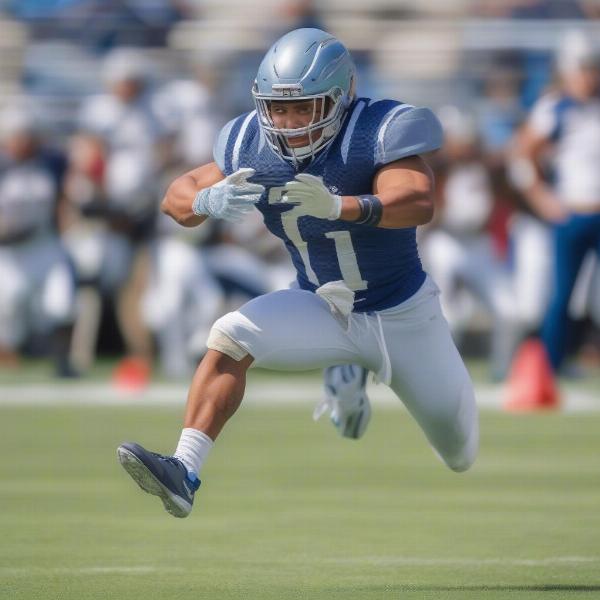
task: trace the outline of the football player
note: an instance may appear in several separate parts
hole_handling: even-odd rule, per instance
[[[541,222],[529,217],[528,222],[522,222],[516,237],[517,246],[526,244],[530,255],[529,262],[536,261],[524,274],[524,279],[534,272],[545,272],[544,252],[549,256],[550,280],[554,282],[549,294],[546,312],[541,324],[541,338],[547,350],[552,367],[556,370],[563,366],[569,339],[569,306],[585,260],[600,255],[600,173],[598,166],[600,159],[600,50],[593,40],[580,31],[569,31],[561,42],[556,60],[561,86],[545,94],[537,101],[520,135],[516,154],[518,158],[513,165],[513,177],[530,207]],[[600,323],[600,304],[597,293],[599,277],[597,268],[590,287],[590,315]],[[548,169],[553,173],[552,182],[544,175]],[[549,228],[549,241],[544,236],[545,223]],[[529,240],[539,238],[536,248]]]
[[[75,283],[68,258],[59,238],[56,223],[64,183],[65,160],[61,154],[46,147],[41,140],[41,128],[34,115],[27,107],[14,107],[5,108],[0,114],[0,282],[0,356],[14,357],[33,333],[48,335],[58,377],[72,377],[77,375],[69,359],[72,325],[75,313]]]
[[[209,349],[192,379],[184,428],[174,456],[161,456],[130,442],[117,448],[121,464],[144,490],[160,497],[167,511],[177,517],[187,517],[200,482],[199,472],[219,432],[241,403],[249,366],[288,370],[329,368],[326,373],[327,403],[335,427],[346,437],[360,437],[371,413],[364,390],[367,371],[374,371],[378,380],[390,385],[422,428],[433,448],[451,469],[464,472],[474,461],[478,445],[478,419],[472,383],[440,310],[438,290],[422,269],[416,245],[416,227],[431,220],[433,177],[423,156],[442,144],[441,126],[431,111],[395,101],[355,98],[355,69],[349,52],[336,38],[318,29],[299,29],[286,34],[272,46],[261,63],[252,92],[257,109],[230,121],[219,134],[214,149],[214,161],[177,178],[168,189],[161,208],[179,223],[194,227],[209,218],[237,220],[258,208],[268,229],[283,241],[297,270],[297,287],[262,295],[216,321],[206,342]]]

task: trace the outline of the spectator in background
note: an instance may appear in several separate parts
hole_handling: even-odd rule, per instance
[[[65,162],[62,156],[43,148],[38,137],[39,132],[32,115],[24,109],[6,109],[0,115],[0,358],[16,360],[19,353],[32,335],[47,334],[50,339],[49,350],[55,358],[57,376],[67,377],[76,375],[69,361],[71,327],[74,315],[74,283],[69,261],[56,232],[56,214],[63,187]]]
[[[27,22],[32,38],[36,40],[69,39],[83,46],[97,50],[104,51],[124,45],[149,46],[165,46],[167,36],[173,24],[180,20],[188,10],[187,0],[4,0],[7,12],[16,18]]]
[[[573,290],[584,259],[590,253],[600,254],[600,53],[591,40],[578,31],[567,34],[558,53],[558,71],[560,78],[560,88],[541,97],[535,106],[519,138],[519,159],[513,166],[513,178],[536,214],[550,224],[552,231],[551,250],[553,282],[547,312],[542,325],[541,336],[554,369],[561,367],[567,350],[569,333],[568,309]],[[596,293],[592,298],[592,314],[598,316],[600,299]],[[547,174],[551,169],[553,183],[549,184]]]
[[[157,150],[163,132],[151,104],[148,66],[139,52],[132,49],[119,49],[107,56],[103,73],[108,93],[88,99],[82,107],[80,118],[80,133],[73,140],[67,192],[71,213],[65,220],[64,237],[74,261],[80,282],[96,284],[104,295],[116,296],[117,317],[131,363],[140,366],[140,373],[146,371],[151,352],[151,337],[140,316],[140,304],[148,273],[148,245],[153,235],[159,197],[157,173],[160,167]]]
[[[206,350],[206,340],[211,326],[218,317],[253,297],[288,286],[295,277],[287,255],[275,238],[267,231],[258,212],[241,224],[207,224],[206,228],[184,228],[160,214],[158,224],[158,236],[153,245],[150,285],[144,299],[144,315],[149,327],[155,332],[163,371],[170,376],[188,375]],[[195,61],[193,67],[195,78],[170,81],[156,95],[154,105],[169,138],[167,163],[173,176],[212,160],[212,142],[217,130],[224,120],[213,100],[214,75],[208,65]]]
[[[519,100],[519,78],[516,69],[506,66],[507,58],[503,57],[500,65],[497,59],[492,65],[489,73],[483,83],[482,97],[477,101],[478,110],[477,114],[481,138],[482,149],[486,156],[486,160],[492,168],[503,166],[506,161],[506,154],[514,135],[524,116]]]
[[[197,57],[191,64],[192,77],[171,80],[159,89],[153,99],[153,107],[169,142],[168,150],[169,156],[167,161],[168,165],[175,165],[178,170],[196,167],[212,155],[212,142],[220,125],[228,119],[220,113],[221,109],[214,100],[215,82],[216,75],[210,65]]]
[[[182,227],[161,213],[158,218],[157,236],[152,245],[149,285],[143,298],[143,314],[145,322],[155,335],[162,369],[167,376],[180,377],[191,373],[200,357],[206,352],[205,342],[212,324],[223,312],[223,293],[220,285],[206,264],[202,246],[211,234],[211,229]],[[212,141],[222,120],[213,101],[213,78],[210,68],[196,61],[193,65],[194,78],[170,80],[153,97],[153,106],[166,136],[163,148],[166,169],[163,175],[167,180],[210,160],[212,156]]]
[[[455,107],[445,107],[438,112],[445,130],[445,145],[438,155],[438,204],[436,208],[435,227],[429,230],[423,244],[423,256],[426,267],[441,289],[442,308],[455,337],[459,339],[472,320],[476,301],[488,311],[493,322],[491,357],[492,376],[496,379],[504,378],[516,340],[517,332],[509,276],[496,250],[489,227],[494,210],[495,197],[487,167],[481,157],[480,139],[474,120]]]

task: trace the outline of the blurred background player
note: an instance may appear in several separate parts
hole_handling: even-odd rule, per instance
[[[39,138],[40,132],[32,113],[24,108],[8,108],[0,113],[0,359],[13,363],[27,342],[33,342],[41,336],[46,337],[45,352],[54,355],[57,375],[67,377],[77,375],[69,361],[71,327],[74,317],[74,281],[71,266],[60,241],[57,229],[57,215],[63,191],[65,160],[59,153],[45,149]]]
[[[534,213],[549,225],[551,273],[549,300],[541,329],[541,337],[554,369],[560,369],[569,348],[569,307],[575,285],[585,259],[596,261],[600,248],[600,118],[600,50],[595,42],[579,31],[572,31],[564,38],[556,61],[561,86],[541,97],[534,107],[525,127],[519,136],[518,152],[520,159],[516,166],[517,181]],[[597,317],[600,298],[597,293],[597,278],[588,277],[585,287],[593,291],[589,296],[591,315]],[[545,248],[542,244],[534,254],[544,256]]]
[[[124,365],[126,377],[145,379],[152,353],[151,336],[141,316],[141,298],[147,283],[149,263],[148,245],[153,236],[157,211],[160,160],[159,156],[162,128],[153,108],[149,87],[149,65],[139,52],[133,49],[118,49],[109,54],[104,62],[103,75],[108,92],[87,99],[81,109],[78,136],[73,139],[67,195],[72,211],[64,232],[64,237],[76,267],[79,283],[95,285],[105,298],[115,298],[116,314],[129,359]]]
[[[438,175],[436,190],[438,199],[434,223],[428,228],[423,241],[424,264],[440,288],[442,306],[456,341],[460,344],[462,334],[471,327],[476,316],[478,305],[488,311],[493,323],[491,338],[491,371],[494,379],[501,379],[505,376],[518,335],[510,275],[490,230],[495,208],[496,196],[488,166],[484,160],[476,121],[455,106],[442,107],[439,113],[445,133],[444,147],[436,157],[436,171]]]
[[[206,340],[211,326],[219,316],[258,295],[287,286],[294,276],[288,261],[287,268],[278,269],[275,263],[285,258],[278,243],[265,229],[258,213],[242,224],[228,223],[210,223],[204,228],[184,228],[165,215],[160,213],[157,224],[157,235],[152,245],[149,286],[144,297],[144,318],[155,335],[162,370],[171,377],[189,375],[206,351]],[[215,102],[215,74],[213,66],[197,55],[190,62],[191,77],[174,80],[161,87],[153,97],[153,105],[164,132],[165,168],[160,176],[163,182],[173,178],[175,174],[211,160],[214,139],[218,131],[217,123],[225,119],[218,114],[221,109]]]

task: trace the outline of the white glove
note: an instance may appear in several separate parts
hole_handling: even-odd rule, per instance
[[[247,182],[248,178],[254,175],[255,170],[251,168],[242,168],[214,185],[197,193],[192,208],[193,213],[200,216],[206,215],[232,222],[239,222],[251,211],[265,189],[263,185]]]
[[[331,220],[339,219],[342,207],[342,201],[341,196],[332,194],[323,183],[322,178],[307,174],[298,174],[294,180],[285,184],[286,192],[282,198],[282,202],[296,206],[298,213]]]

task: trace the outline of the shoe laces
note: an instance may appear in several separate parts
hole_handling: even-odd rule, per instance
[[[174,456],[163,455],[156,453],[152,453],[156,456],[161,460],[173,465],[178,469],[184,468],[183,469],[185,473],[185,477],[188,482],[191,486],[194,492],[200,487],[201,482],[199,478],[193,473],[189,472],[183,463],[180,459]]]

